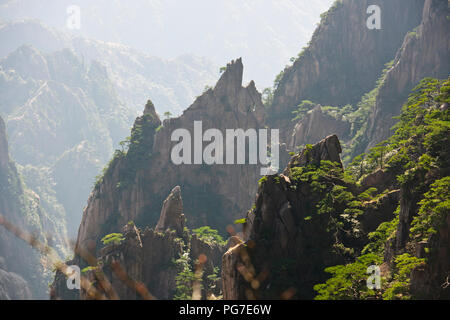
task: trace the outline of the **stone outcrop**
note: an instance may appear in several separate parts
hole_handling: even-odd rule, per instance
[[[325,136],[336,135],[342,138],[348,137],[351,127],[350,123],[341,119],[337,119],[323,112],[321,106],[317,105],[314,109],[309,112],[298,122],[294,126],[292,135],[288,141],[288,146],[290,150],[295,150],[299,146],[303,146],[312,142],[319,141]]]
[[[306,166],[311,165],[320,166],[321,161],[329,161],[337,163],[342,167],[340,156],[342,150],[339,139],[335,134],[324,139],[310,148],[306,148],[299,154],[293,157],[289,163],[284,173],[286,175],[288,174],[291,168],[299,166]]]
[[[419,258],[423,258],[427,257],[424,250],[425,246],[435,248],[435,252],[429,258],[429,262],[425,267],[417,268],[411,273],[411,290],[417,297],[425,299],[450,299],[450,295],[449,291],[450,285],[450,215],[447,215],[446,219],[438,231],[437,236],[433,237],[429,243],[420,243],[416,250],[418,250],[416,254]]]

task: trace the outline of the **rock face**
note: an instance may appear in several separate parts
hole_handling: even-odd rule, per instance
[[[206,242],[184,229],[184,217],[180,187],[175,187],[164,203],[158,225],[155,229],[147,228],[141,231],[131,222],[122,228],[123,242],[108,244],[100,249],[97,256],[97,265],[91,270],[87,270],[83,274],[93,285],[76,292],[69,292],[65,289],[66,277],[58,272],[52,286],[51,299],[93,299],[110,298],[126,300],[145,299],[173,299],[177,291],[176,277],[183,269],[183,265],[178,265],[175,261],[183,257],[187,258],[187,262],[193,271],[200,266],[203,272],[202,280],[204,284],[204,288],[201,293],[201,297],[205,298],[212,293],[218,296],[221,288],[220,282],[210,283],[208,276],[215,274],[217,267],[220,271],[221,263],[221,258],[224,252],[222,245]],[[104,284],[105,277],[113,290],[107,290]],[[67,264],[76,264],[82,262],[79,257]],[[193,262],[197,260],[201,261],[201,266]]]
[[[393,68],[388,72],[387,77],[378,94],[375,107],[369,119],[369,125],[366,133],[367,149],[388,138],[392,133],[391,128],[395,123],[393,117],[399,115],[403,104],[411,91],[418,82],[426,77],[432,77],[440,79],[446,79],[450,73],[450,40],[448,36],[448,30],[450,30],[450,22],[447,17],[450,13],[447,1],[437,0],[426,0],[423,11],[422,22],[415,30],[407,35],[395,59]]]
[[[347,263],[352,260],[353,251],[360,252],[367,241],[368,234],[374,231],[381,223],[392,220],[399,201],[399,190],[392,190],[376,201],[362,204],[360,209],[364,211],[363,215],[344,214],[345,206],[342,201],[334,201],[339,197],[336,190],[344,190],[350,202],[361,192],[367,189],[345,181],[342,176],[343,170],[339,156],[341,149],[339,139],[335,136],[330,136],[293,157],[282,175],[268,176],[260,185],[254,209],[247,214],[244,230],[243,242],[235,241],[224,255],[222,262],[222,275],[224,300],[254,299],[312,299],[315,295],[313,286],[329,277],[322,271],[327,267]],[[335,168],[321,173],[313,168],[323,167],[323,161],[334,162]],[[312,179],[308,178],[308,172],[317,177]],[[328,202],[328,209],[323,208]]]
[[[47,244],[53,241],[60,244],[56,237],[45,237],[43,233],[54,229],[48,214],[40,205],[38,196],[32,191],[26,188],[20,179],[15,164],[10,160],[4,122],[0,116],[0,244],[0,299],[46,299],[47,293],[45,269],[42,263],[47,260],[26,243],[14,235],[3,226],[8,222],[23,232],[35,234],[38,241]]]
[[[68,49],[46,54],[27,44],[18,48],[5,58],[0,60],[0,77],[2,81],[0,88],[0,97],[3,102],[0,111],[6,117],[11,153],[17,163],[24,167],[21,171],[26,183],[34,189],[43,201],[42,205],[59,218],[61,225],[68,223],[71,237],[75,238],[82,210],[89,195],[93,179],[101,169],[113,153],[114,146],[129,133],[129,128],[136,114],[119,100],[105,68],[101,63],[92,61],[88,69],[74,52]]]
[[[342,153],[342,149],[338,138],[335,134],[324,139],[310,148],[304,149],[300,154],[293,157],[285,171],[284,174],[288,174],[290,170],[294,167],[312,165],[320,166],[321,161],[329,161],[337,163],[342,167],[342,164],[340,158],[340,154]]]
[[[375,1],[363,0],[343,0],[336,3],[323,18],[321,24],[314,34],[310,45],[293,65],[285,70],[274,96],[272,117],[274,121],[274,126],[278,124],[283,127],[278,119],[285,117],[291,117],[291,113],[302,100],[310,100],[323,105],[343,106],[347,104],[356,104],[364,94],[373,89],[384,65],[395,57],[396,52],[402,43],[406,33],[420,24],[424,0],[379,0]],[[370,17],[366,12],[370,5],[379,5],[382,13],[382,30],[371,30],[366,27],[366,20]]]
[[[84,212],[76,246],[86,248],[96,244],[100,238],[106,234],[116,231],[123,225],[132,219],[138,226],[150,226],[156,224],[160,215],[160,205],[170,191],[169,186],[181,186],[184,194],[184,212],[188,219],[188,225],[197,227],[207,225],[224,233],[225,227],[239,217],[240,213],[249,207],[256,192],[256,182],[259,178],[260,166],[238,165],[174,165],[171,159],[171,148],[175,145],[171,140],[172,133],[177,129],[187,129],[194,137],[194,121],[202,121],[203,132],[213,127],[224,133],[229,129],[259,129],[265,126],[265,109],[261,102],[261,97],[252,81],[247,87],[242,87],[243,66],[241,58],[229,64],[214,89],[209,89],[201,96],[178,118],[164,120],[162,128],[156,114],[152,115],[152,106],[148,107],[145,115],[136,121],[132,134],[130,148],[126,155],[119,155],[112,162],[103,179],[93,191]],[[169,201],[167,210],[171,210]]]
[[[247,225],[245,229],[244,243],[239,244],[229,249],[223,258],[222,272],[224,299],[289,299],[295,297],[303,299],[312,297],[312,286],[324,276],[320,270],[325,266],[336,262],[345,260],[345,256],[333,251],[333,237],[325,230],[330,218],[326,215],[322,215],[312,218],[314,205],[318,199],[316,195],[309,184],[295,181],[291,173],[294,168],[310,165],[314,165],[321,161],[337,161],[340,166],[339,152],[341,152],[339,141],[336,136],[330,136],[292,159],[283,175],[269,177],[260,187],[256,201],[256,208],[247,214]],[[357,243],[357,239],[349,239],[353,244]]]
[[[309,45],[292,65],[284,70],[275,90],[268,117],[271,128],[281,128],[281,138],[293,152],[295,147],[314,142],[329,134],[338,134],[342,142],[352,145],[352,156],[356,156],[388,138],[392,133],[391,129],[395,122],[392,118],[399,115],[402,107],[412,89],[425,77],[446,78],[450,70],[450,45],[447,35],[450,22],[447,18],[450,9],[445,1],[437,0],[390,0],[368,1],[344,0],[336,3],[324,16]],[[302,101],[309,100],[324,106],[328,105],[343,108],[347,103],[355,107],[364,101],[364,95],[371,92],[375,87],[377,90],[361,123],[363,127],[361,133],[353,132],[354,125],[349,132],[349,119],[333,119],[322,114],[315,110],[296,123],[291,121],[293,112]],[[370,5],[378,5],[381,10],[382,30],[371,30],[365,26],[369,15],[365,13]],[[383,66],[393,60],[393,66],[385,73]],[[382,74],[384,81],[377,82]]]

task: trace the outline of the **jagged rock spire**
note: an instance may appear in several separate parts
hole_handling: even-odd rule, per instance
[[[243,78],[243,68],[242,58],[234,60],[227,64],[226,69],[217,83],[215,90],[216,94],[221,95],[225,95],[230,96],[237,95],[241,89]]]
[[[148,100],[145,107],[143,115],[152,115],[155,119],[159,119],[159,118],[156,112],[155,107],[152,101],[150,100]]]
[[[182,235],[185,225],[185,217],[183,213],[183,204],[181,194],[181,188],[177,185],[171,192],[164,202],[161,212],[160,218],[156,227],[156,231],[160,232],[164,232],[168,229],[175,230],[178,236]]]

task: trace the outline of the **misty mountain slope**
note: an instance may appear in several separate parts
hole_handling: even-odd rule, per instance
[[[289,116],[303,100],[310,100],[316,103],[342,107],[348,104],[356,104],[364,94],[372,90],[386,63],[392,60],[400,47],[407,32],[420,25],[424,0],[401,0],[387,1],[383,0],[371,1],[344,0],[335,2],[332,8],[322,16],[322,22],[314,33],[309,46],[302,51],[292,66],[284,70],[274,93],[272,117],[276,119],[285,116]],[[382,29],[368,29],[365,21],[370,17],[366,12],[368,7],[373,4],[380,6],[382,21]]]
[[[48,25],[90,38],[121,43],[156,56],[173,58],[186,53],[194,54],[201,57],[207,57],[216,65],[225,66],[227,62],[237,57],[242,57],[247,64],[244,81],[254,80],[259,88],[269,87],[277,72],[307,43],[319,19],[319,15],[329,7],[334,0],[315,0],[313,6],[309,0],[261,0],[257,1],[247,0],[234,1],[217,0],[213,2],[206,0],[197,0],[186,2],[174,0],[136,0],[131,3],[127,1],[85,0],[75,2],[68,0],[44,0],[37,3],[31,0],[8,1],[0,7],[0,17],[4,20],[11,20],[27,18],[38,19]],[[68,15],[66,11],[70,5],[78,5],[81,11],[81,30],[69,30],[66,26]],[[156,106],[161,104],[155,100]]]
[[[0,213],[2,217],[2,224],[7,221],[12,224],[22,232],[26,232],[35,236],[37,240],[46,245],[50,245],[55,248],[62,259],[67,258],[67,234],[64,221],[64,215],[46,206],[46,199],[42,199],[33,191],[27,188],[20,177],[15,164],[9,157],[8,144],[3,120],[0,116]],[[48,289],[47,285],[52,272],[47,260],[27,243],[13,234],[0,225],[0,299],[46,299]]]
[[[198,95],[204,90],[205,86],[213,83],[219,75],[219,67],[214,65],[206,59],[185,54],[170,60],[160,58],[146,54],[117,43],[110,43],[68,34],[62,31],[48,27],[38,21],[30,20],[22,20],[8,23],[0,22],[0,56],[5,57],[22,45],[31,45],[46,54],[68,48],[73,50],[80,60],[89,65],[92,60],[100,61],[107,68],[107,72],[121,100],[134,110],[137,117],[143,103],[151,96],[159,107],[158,112],[162,114],[167,111],[178,114]]]
[[[83,206],[96,176],[112,154],[115,146],[127,136],[134,112],[125,106],[118,98],[103,66],[95,61],[91,62],[89,70],[73,52],[68,49],[45,55],[31,46],[22,46],[0,62],[1,70],[3,102],[0,106],[0,113],[6,117],[12,156],[23,168],[25,179],[30,181],[40,193],[40,197],[56,199],[62,204],[66,212],[67,221],[71,235],[75,233],[80,220]],[[54,210],[62,209],[58,204],[54,203]],[[34,170],[41,171],[41,175],[35,175]]]

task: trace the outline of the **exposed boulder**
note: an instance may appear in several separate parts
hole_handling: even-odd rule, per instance
[[[441,0],[426,0],[424,5],[421,24],[417,23],[418,28],[408,34],[405,38],[403,44],[396,55],[394,63],[379,91],[374,109],[369,118],[365,139],[368,143],[367,150],[389,137],[392,133],[391,127],[397,122],[393,117],[400,115],[402,107],[412,89],[425,77],[432,77],[440,79],[446,79],[450,73],[450,37],[447,36],[450,29],[450,21],[448,17],[450,13],[448,2]]]

